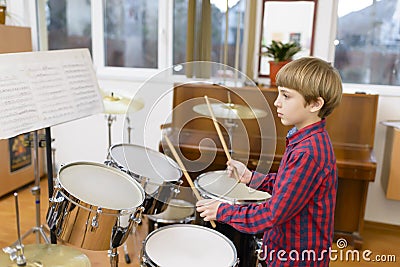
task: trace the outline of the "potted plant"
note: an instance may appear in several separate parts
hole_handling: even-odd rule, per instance
[[[275,80],[276,75],[280,68],[292,60],[292,57],[301,50],[301,45],[297,42],[291,42],[285,43],[278,41],[273,40],[269,46],[263,46],[262,56],[268,56],[274,60],[269,61],[270,67],[270,77],[271,85],[274,86],[276,85]]]

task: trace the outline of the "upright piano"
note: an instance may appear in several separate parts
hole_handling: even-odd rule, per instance
[[[236,88],[215,84],[195,83],[193,84],[176,84],[174,88],[172,121],[168,124],[161,126],[164,132],[169,138],[180,155],[186,168],[193,179],[206,172],[225,169],[227,158],[212,121],[210,117],[199,114],[199,107],[205,103],[204,98],[205,94],[216,103],[226,103],[242,106],[249,106],[258,110],[266,110],[268,114],[261,113],[263,118],[258,118],[255,111],[255,118],[247,118],[239,121],[229,118],[216,118],[221,126],[223,136],[233,158],[246,163],[249,169],[260,171],[265,173],[277,171],[285,149],[285,140],[288,130],[292,127],[282,125],[277,115],[273,103],[278,93],[277,88],[240,87]],[[376,161],[374,157],[373,147],[378,99],[378,95],[360,94],[343,94],[341,103],[327,119],[327,130],[331,138],[337,160],[339,181],[335,214],[335,238],[343,237],[357,249],[361,249],[365,207],[369,183],[375,181]],[[160,144],[160,150],[172,157],[172,153],[163,139]],[[269,107],[261,107],[263,102]]]

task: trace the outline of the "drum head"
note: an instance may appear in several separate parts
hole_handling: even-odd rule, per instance
[[[150,220],[158,222],[171,223],[177,222],[178,223],[193,215],[195,210],[194,204],[191,203],[187,201],[180,199],[171,199],[167,206],[166,210],[158,214],[152,215],[147,215]]]
[[[128,210],[142,205],[144,198],[144,191],[138,183],[128,175],[114,168],[97,163],[81,162],[76,162],[64,166],[59,170],[58,181],[63,188],[74,197],[86,203],[99,207],[117,210]]]
[[[208,228],[196,225],[173,225],[160,228],[149,235],[144,242],[144,251],[147,258],[158,266],[190,267],[219,266],[234,266],[237,259],[236,249],[231,241],[223,235],[216,231]]]
[[[236,179],[229,177],[226,171],[215,171],[211,172],[208,172],[201,175],[196,179],[195,184],[202,193],[209,198],[215,198],[229,203],[236,204],[242,204],[258,202],[262,202],[266,200],[271,197],[269,193],[261,191],[256,190],[246,186],[245,184],[236,182]]]
[[[161,153],[151,149],[136,145],[130,144],[118,144],[111,147],[109,153],[113,161],[127,170],[139,176],[149,179],[151,184],[152,183],[160,185],[164,182],[178,181],[182,175],[182,173],[176,162],[167,156]]]

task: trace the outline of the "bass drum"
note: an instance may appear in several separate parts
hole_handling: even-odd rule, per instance
[[[140,146],[131,144],[116,144],[111,147],[109,151],[109,156],[111,160],[110,164],[128,174],[141,184],[146,194],[146,198],[143,205],[145,209],[144,214],[156,214],[160,213],[166,209],[170,200],[178,194],[181,181],[182,172],[175,161],[163,154],[154,150]]]
[[[270,196],[270,194],[247,187],[244,183],[239,183],[233,178],[229,177],[226,171],[212,171],[199,175],[194,182],[195,186],[204,198],[214,199],[231,204],[239,204],[244,205],[254,203],[261,203],[266,201]],[[257,236],[240,232],[232,227],[230,225],[216,222],[217,226],[215,230],[223,234],[233,242],[237,250],[238,256],[240,261],[239,266],[241,267],[256,266],[257,260]],[[196,211],[196,224],[204,226],[211,227],[209,222],[205,222]]]
[[[97,163],[85,162],[75,162],[61,167],[56,182],[47,214],[47,222],[50,228],[55,234],[57,238],[69,244],[88,250],[106,250],[118,247],[126,240],[133,227],[140,223],[143,203],[146,194],[139,183],[126,174],[114,168]]]

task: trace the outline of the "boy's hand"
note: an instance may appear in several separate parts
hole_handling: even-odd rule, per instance
[[[196,209],[200,216],[204,218],[204,221],[216,220],[217,213],[219,205],[223,202],[211,199],[202,199],[204,200],[199,200],[196,204]]]
[[[247,169],[246,165],[239,161],[237,161],[232,159],[227,161],[227,168],[229,176],[234,178],[238,178],[234,176],[234,174],[233,169],[236,168],[237,172],[237,173],[239,176],[240,182],[243,183],[247,184],[250,183],[252,177],[252,173],[251,171]]]

